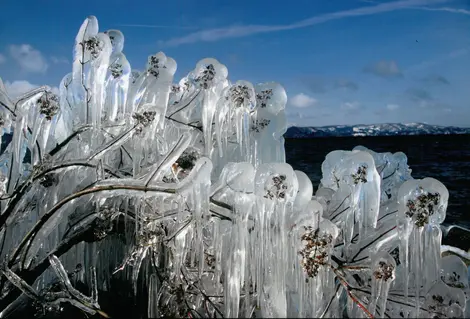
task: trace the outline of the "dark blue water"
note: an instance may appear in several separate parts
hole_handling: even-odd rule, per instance
[[[321,165],[326,155],[332,150],[350,150],[359,144],[377,152],[392,152],[403,151],[407,156],[409,165],[412,170],[412,177],[417,178],[432,177],[442,182],[449,190],[449,202],[445,224],[458,224],[470,228],[470,135],[444,136],[403,136],[381,137],[341,137],[305,139],[286,139],[285,145],[287,161],[294,169],[301,170],[309,176],[316,189],[321,178]]]

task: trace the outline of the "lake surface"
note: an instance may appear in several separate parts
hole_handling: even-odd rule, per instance
[[[408,158],[408,164],[412,170],[412,177],[417,178],[432,177],[442,182],[449,191],[449,202],[445,224],[457,224],[470,228],[470,135],[445,135],[441,136],[403,136],[381,137],[335,137],[304,139],[286,139],[285,146],[287,161],[294,169],[304,171],[310,178],[316,190],[321,178],[321,165],[326,155],[332,150],[351,150],[358,145],[362,145],[376,152],[404,152]]]

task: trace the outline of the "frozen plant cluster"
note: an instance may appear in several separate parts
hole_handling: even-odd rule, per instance
[[[133,295],[147,298],[147,313],[142,317],[230,317],[417,317],[462,318],[469,315],[469,287],[467,269],[462,259],[454,255],[441,257],[441,224],[445,218],[449,194],[444,185],[432,178],[412,179],[404,153],[376,153],[360,146],[350,151],[334,151],[328,154],[322,166],[323,178],[316,192],[306,174],[285,163],[283,134],[286,130],[285,106],[287,99],[284,89],[277,83],[252,84],[245,81],[229,82],[226,67],[214,59],[202,59],[188,75],[175,84],[176,61],[161,52],[150,56],[143,71],[132,70],[123,52],[124,38],[120,30],[99,31],[96,17],[87,17],[76,36],[72,71],[63,78],[58,96],[45,85],[14,100],[9,97],[0,80],[0,115],[2,147],[0,157],[0,317],[6,317],[25,304],[33,305],[37,317],[60,315],[66,306],[74,306],[85,314],[110,317],[99,303],[100,292],[109,290],[115,278],[130,282]],[[76,287],[78,282],[86,285],[88,294]]]

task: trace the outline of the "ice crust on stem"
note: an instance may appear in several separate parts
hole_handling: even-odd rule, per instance
[[[282,86],[273,82],[254,85],[246,81],[229,82],[227,67],[212,58],[201,60],[187,76],[173,84],[177,63],[162,52],[150,55],[142,71],[132,70],[124,52],[124,35],[118,30],[100,31],[96,17],[87,17],[76,36],[72,72],[62,79],[58,96],[47,87],[36,89],[15,100],[10,99],[0,79],[0,117],[2,148],[0,156],[0,248],[1,267],[0,292],[1,317],[11,314],[25,298],[36,306],[38,316],[61,313],[66,302],[86,313],[108,316],[99,306],[98,292],[112,289],[112,279],[128,281],[136,298],[147,298],[146,311],[148,317],[357,317],[466,317],[470,316],[468,270],[461,258],[469,258],[467,252],[440,244],[443,234],[440,227],[445,218],[449,194],[444,185],[433,178],[413,179],[404,153],[377,153],[362,146],[328,153],[323,163],[321,184],[315,191],[306,173],[295,170],[285,162],[284,142],[286,93]],[[90,298],[74,287],[80,281],[88,287]],[[442,257],[444,251],[455,255]]]

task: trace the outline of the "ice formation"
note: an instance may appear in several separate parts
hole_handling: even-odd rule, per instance
[[[287,99],[284,89],[277,83],[252,84],[245,81],[229,82],[227,67],[213,59],[204,59],[185,77],[174,85],[176,62],[161,52],[150,56],[143,71],[132,70],[123,52],[125,36],[118,30],[99,32],[97,18],[88,17],[76,37],[72,72],[63,78],[58,96],[46,86],[34,90],[15,100],[11,99],[0,81],[2,140],[0,180],[0,255],[1,261],[0,298],[1,318],[13,313],[19,304],[29,302],[35,304],[37,316],[61,313],[64,304],[70,304],[89,314],[108,316],[100,307],[98,292],[110,289],[112,277],[132,283],[133,294],[147,297],[148,317],[313,317],[469,317],[469,288],[467,268],[457,255],[441,256],[443,250],[459,253],[458,249],[441,247],[441,224],[445,218],[449,194],[444,185],[432,178],[412,179],[404,153],[376,153],[363,147],[328,153],[322,167],[323,177],[319,188],[315,191],[308,177],[285,162],[283,134],[286,130],[285,106]],[[85,283],[89,290],[88,296],[74,287],[75,282]]]

